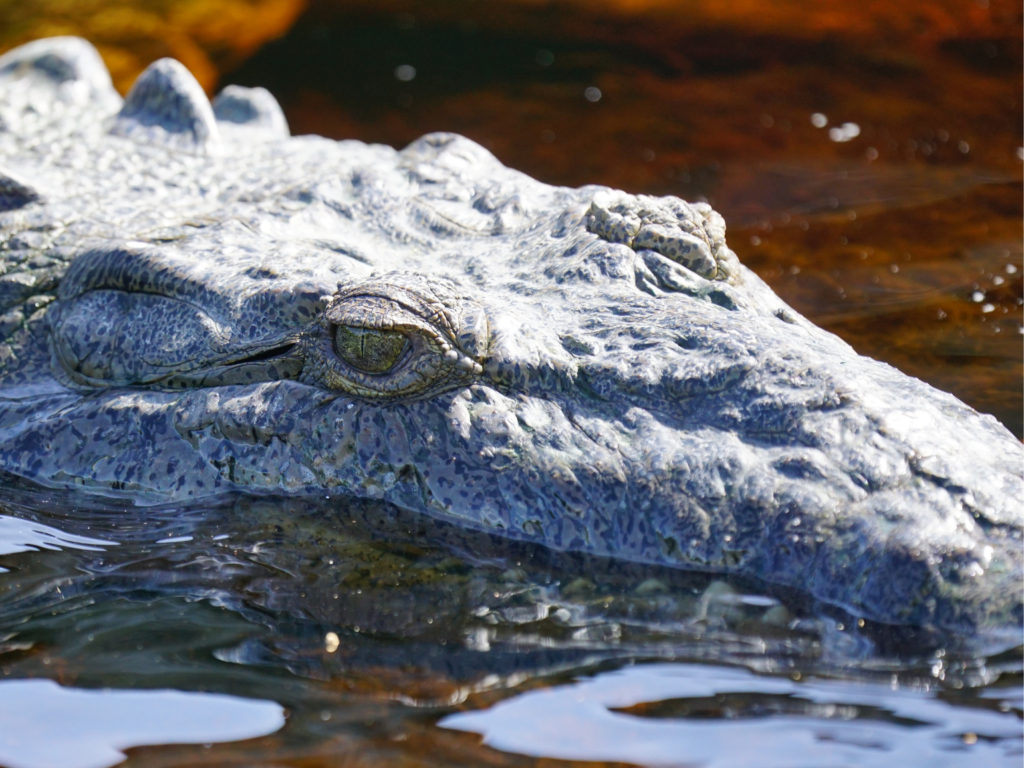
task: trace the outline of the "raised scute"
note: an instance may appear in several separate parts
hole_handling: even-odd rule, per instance
[[[178,61],[165,57],[153,63],[141,74],[132,87],[111,129],[111,134],[145,144],[157,145],[194,154],[217,154],[221,146],[221,139],[212,108],[201,87],[189,71]]]
[[[109,73],[97,50],[85,40],[77,37],[52,37],[34,41],[13,49],[0,57],[0,82],[28,78],[40,94],[46,90],[38,87],[48,85],[62,97],[77,100],[89,100],[112,112],[121,106],[122,100],[113,87]]]
[[[213,101],[213,109],[215,117],[221,129],[235,134],[241,128],[239,136],[258,141],[268,141],[288,138],[290,133],[286,119],[280,106],[272,94],[262,87],[250,88],[230,84],[222,90]]]
[[[435,132],[423,136],[405,147],[400,153],[401,165],[416,174],[427,167],[432,167],[456,178],[464,176],[479,177],[482,169],[497,171],[503,168],[497,158],[482,146],[460,135],[446,132]],[[437,170],[427,172],[428,177],[436,174]]]

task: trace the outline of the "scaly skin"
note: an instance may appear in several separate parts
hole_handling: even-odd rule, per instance
[[[705,570],[747,574],[799,589],[872,620],[966,632],[1015,632],[1021,621],[1022,446],[1006,429],[951,397],[857,353],[786,306],[725,245],[723,220],[707,206],[591,188],[556,189],[504,167],[478,145],[456,135],[430,134],[404,149],[289,135],[279,108],[266,91],[231,88],[211,106],[189,73],[167,59],[146,70],[122,107],[94,50],[80,39],[52,39],[31,44],[0,57],[0,252],[0,468],[44,485],[131,497],[141,504],[198,499],[225,492],[328,493],[380,499],[462,525],[564,549]]]

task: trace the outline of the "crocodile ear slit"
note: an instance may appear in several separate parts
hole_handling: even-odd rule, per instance
[[[165,58],[153,63],[141,74],[132,87],[110,130],[111,134],[135,141],[199,155],[217,154],[221,146],[221,138],[211,105],[201,87],[189,71],[179,61]]]

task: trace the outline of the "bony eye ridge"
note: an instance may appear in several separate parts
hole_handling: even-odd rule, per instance
[[[333,347],[335,352],[342,361],[359,371],[372,375],[381,375],[392,371],[400,362],[410,348],[409,338],[403,332],[341,325],[337,325],[334,329]]]

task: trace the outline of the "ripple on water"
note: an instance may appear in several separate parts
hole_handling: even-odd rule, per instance
[[[745,669],[685,664],[637,665],[562,685],[522,693],[483,711],[457,713],[440,720],[439,726],[482,734],[485,743],[497,749],[542,758],[619,762],[648,766],[696,764],[710,768],[751,765],[792,768],[840,765],[898,765],[906,767],[1019,765],[1021,760],[1021,726],[1017,713],[958,708],[929,691],[909,690],[869,683],[760,677]]]
[[[106,689],[92,690],[65,688],[50,680],[2,680],[0,685],[0,763],[7,768],[104,768],[121,762],[126,758],[122,750],[142,745],[208,743],[242,740],[273,733],[285,725],[284,709],[274,702],[246,699],[230,695],[162,690],[135,691]]]

